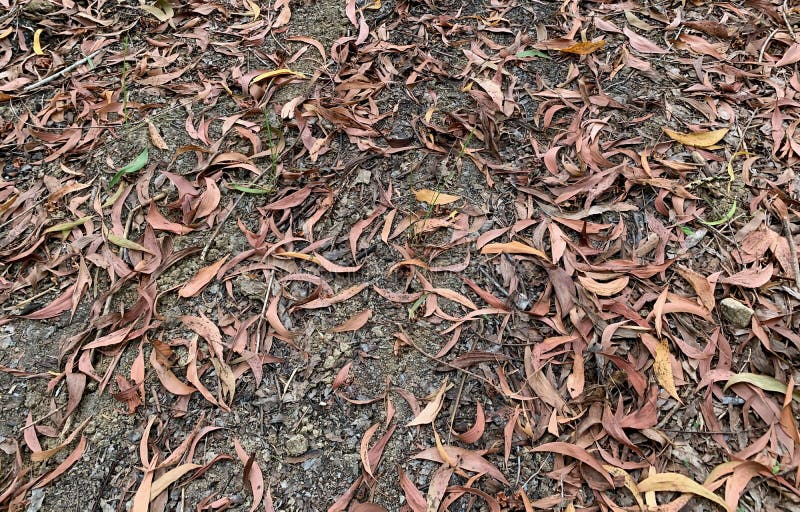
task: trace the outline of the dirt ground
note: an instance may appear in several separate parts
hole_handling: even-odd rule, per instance
[[[154,3],[0,0],[0,137],[0,392],[0,510],[52,511],[195,510],[717,510],[797,510],[800,451],[793,386],[800,379],[797,257],[800,141],[799,11],[778,2],[397,1],[355,2],[163,1]],[[92,53],[93,59],[28,92],[24,88]],[[114,174],[148,149],[144,163],[130,173]],[[150,483],[167,481],[165,493],[150,495]],[[477,424],[484,431],[472,442],[464,434]]]

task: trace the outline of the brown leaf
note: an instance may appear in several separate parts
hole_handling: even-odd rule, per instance
[[[368,283],[364,283],[348,288],[332,297],[319,298],[300,305],[299,308],[304,309],[315,309],[324,308],[348,300],[362,291],[368,286]]]
[[[656,350],[654,366],[654,371],[659,384],[667,391],[669,395],[676,399],[679,403],[683,403],[678,395],[672,370],[669,347],[666,339],[662,339],[656,346]]]
[[[772,264],[768,264],[765,268],[759,269],[755,267],[747,269],[727,277],[720,277],[717,282],[748,288],[759,288],[765,285],[771,280],[773,272],[773,268]]]
[[[726,128],[704,132],[682,133],[666,128],[662,128],[665,134],[676,141],[687,146],[692,146],[702,148],[707,148],[713,146],[723,139],[730,129]]]
[[[460,200],[461,196],[447,194],[427,189],[414,191],[415,196],[418,201],[427,203],[433,205],[440,205],[449,204]]]
[[[562,52],[581,55],[585,55],[593,53],[598,50],[603,48],[605,45],[605,41],[601,39],[596,41],[587,41],[577,42],[565,48],[558,49]]]
[[[164,140],[158,130],[158,129],[152,121],[148,120],[148,131],[152,144],[157,148],[163,150],[168,150],[169,148],[168,144]]]
[[[581,286],[588,291],[594,293],[599,296],[606,297],[614,295],[625,289],[629,283],[629,278],[625,276],[606,282],[600,282],[587,276],[578,276]]]
[[[363,327],[372,316],[372,311],[369,307],[352,316],[344,322],[330,329],[330,332],[337,333],[357,331]]]
[[[412,512],[426,512],[426,502],[425,498],[408,477],[399,465],[398,465],[397,469],[399,476],[401,488],[402,488],[405,496],[407,505],[411,508]]]
[[[259,466],[254,460],[254,454],[249,456],[236,438],[234,438],[234,447],[238,457],[245,466],[245,472],[244,477],[246,484],[253,496],[253,501],[250,510],[252,512],[258,509],[263,499],[264,493],[264,488],[263,475]]]
[[[45,486],[57,478],[65,472],[81,458],[86,448],[87,441],[85,436],[82,436],[78,444],[72,452],[51,472],[44,476],[42,480],[38,481],[34,488],[40,488]]]
[[[431,400],[421,412],[411,421],[406,425],[407,427],[426,424],[434,422],[443,404],[444,394],[449,388],[449,383],[447,378],[445,378],[440,387]]]
[[[716,503],[729,512],[734,512],[735,508],[730,508],[723,499],[691,479],[679,473],[658,473],[650,476],[638,484],[639,491],[645,493],[655,491],[668,491],[689,493],[704,497]]]
[[[476,418],[475,422],[471,428],[462,434],[456,433],[454,434],[462,441],[469,444],[477,442],[482,436],[485,430],[485,416],[483,407],[480,401],[476,401]]]
[[[600,474],[610,485],[614,486],[614,482],[612,477],[603,467],[601,463],[584,449],[576,445],[563,442],[551,442],[532,448],[531,451],[548,453],[549,452],[562,454],[576,459],[586,464]]]
[[[669,53],[669,51],[660,47],[651,41],[644,37],[639,35],[629,28],[625,27],[622,32],[628,37],[631,47],[638,52],[644,54],[664,54]]]
[[[506,243],[494,243],[486,244],[481,250],[481,254],[517,254],[534,255],[548,261],[549,259],[544,252],[517,241],[513,241]]]
[[[487,474],[504,484],[509,486],[508,482],[500,471],[475,451],[453,446],[444,445],[443,449],[450,460],[455,461],[460,460],[459,466],[469,471]],[[414,458],[443,463],[446,462],[439,453],[438,447],[431,447],[417,454]]]
[[[211,280],[215,278],[216,274],[228,258],[228,254],[211,265],[201,268],[178,292],[179,296],[186,298],[195,296],[199,294],[205,286],[207,286]]]

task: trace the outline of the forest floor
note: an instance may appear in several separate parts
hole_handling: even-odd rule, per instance
[[[0,511],[367,511],[698,510],[756,511],[800,509],[800,439],[796,383],[800,380],[800,207],[800,9],[783,0],[682,1],[394,0],[218,0],[0,0]]]

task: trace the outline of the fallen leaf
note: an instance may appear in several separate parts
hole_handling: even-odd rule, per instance
[[[447,377],[445,379],[432,399],[415,418],[406,425],[407,427],[426,424],[434,422],[443,404],[444,394],[449,388],[449,383]]]
[[[734,512],[735,509],[730,508],[723,499],[706,488],[682,474],[674,473],[658,473],[650,476],[638,484],[638,489],[642,492],[663,491],[680,492],[689,493],[706,498],[714,502],[729,512]]]
[[[560,52],[582,55],[590,54],[604,47],[605,45],[605,41],[601,39],[596,41],[577,42],[569,47],[559,49]]]
[[[670,353],[669,346],[666,339],[662,339],[656,346],[655,360],[654,365],[654,372],[659,383],[667,392],[671,396],[680,403],[683,403],[677,392],[670,359]]]
[[[723,139],[730,129],[726,128],[705,132],[682,133],[666,128],[662,128],[665,134],[676,141],[687,146],[692,146],[702,148],[707,148],[713,146]]]
[[[520,242],[513,241],[506,243],[494,243],[486,244],[481,250],[481,254],[519,254],[534,255],[549,261],[549,259],[543,251],[529,246]]]
[[[357,331],[362,328],[371,317],[372,315],[372,310],[368,308],[357,313],[342,323],[330,329],[330,331],[336,333]]]
[[[210,265],[202,268],[179,290],[178,295],[184,298],[193,297],[199,294],[202,290],[216,275],[219,270],[228,258],[228,254],[221,259]]]
[[[427,189],[414,191],[415,196],[418,201],[427,203],[433,205],[440,205],[449,204],[460,200],[461,196],[447,194]]]

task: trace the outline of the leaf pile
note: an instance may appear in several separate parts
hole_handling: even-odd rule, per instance
[[[798,425],[800,183],[794,170],[800,160],[800,10],[777,0],[741,2],[488,2],[466,6],[449,2],[320,2],[328,25],[309,21],[309,7],[280,0],[118,2],[0,1],[0,295],[3,335],[16,340],[0,358],[4,386],[39,382],[49,398],[28,408],[22,429],[0,431],[0,510],[21,510],[36,500],[37,489],[70,479],[94,448],[86,427],[100,422],[87,397],[109,396],[138,423],[138,459],[124,459],[135,476],[120,480],[116,506],[138,511],[173,509],[192,482],[225,467],[242,471],[237,493],[226,487],[189,495],[196,510],[276,509],[289,503],[317,510],[470,510],[480,502],[489,510],[679,510],[693,501],[722,510],[793,510],[800,502],[800,431]],[[255,435],[234,427],[253,397],[276,404],[278,424],[285,408],[303,400],[315,421],[367,413],[353,442],[326,431],[327,461],[356,455],[360,466],[335,482],[319,482],[332,493],[303,506],[278,464],[273,474]],[[302,417],[275,441],[289,450],[281,463],[312,467],[322,451],[297,440]],[[16,335],[34,326],[59,326],[50,345]],[[24,344],[53,348],[40,358]]]

